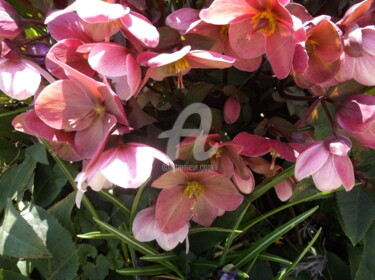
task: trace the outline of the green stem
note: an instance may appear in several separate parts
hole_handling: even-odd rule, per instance
[[[3,117],[5,117],[11,115],[17,114],[22,112],[26,112],[24,111],[32,109],[35,107],[33,106],[27,106],[29,107],[24,107],[19,109],[4,113],[0,114],[0,118]]]
[[[151,177],[149,177],[138,190],[133,202],[131,211],[130,215],[129,224],[130,231],[132,229],[132,225],[136,214],[137,212],[138,207],[141,196],[145,187],[148,183],[150,181]]]
[[[56,162],[73,188],[77,191],[77,187],[73,176],[70,172],[66,167],[64,162],[59,158],[46,140],[42,138],[38,138],[43,144],[47,149]],[[96,218],[100,220],[100,217],[91,203],[85,195],[82,199],[82,201],[84,205],[89,212],[91,216]]]
[[[122,201],[110,193],[106,190],[103,190],[99,192],[99,194],[110,202],[117,207],[118,207],[119,210],[125,214],[125,215],[130,216],[131,212],[126,206],[123,201]]]

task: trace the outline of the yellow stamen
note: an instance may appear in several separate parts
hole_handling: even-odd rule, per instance
[[[168,65],[168,73],[173,74],[177,74],[178,80],[178,88],[183,88],[183,81],[182,76],[184,71],[190,67],[190,65],[188,61],[184,58],[182,58]]]
[[[261,33],[266,33],[268,36],[274,33],[277,27],[277,16],[269,9],[265,10],[267,11],[259,12],[252,18],[251,23],[252,24],[254,29]]]
[[[229,39],[228,38],[229,25],[223,25],[220,30],[220,34],[221,38],[225,39]]]
[[[309,56],[310,55],[311,55],[315,53],[318,46],[318,43],[315,41],[310,39],[306,41],[305,46],[307,52]]]
[[[191,181],[193,182],[189,182],[185,188],[183,193],[184,193],[185,196],[189,198],[196,198],[202,194],[203,194],[204,190],[204,186],[195,181]]]

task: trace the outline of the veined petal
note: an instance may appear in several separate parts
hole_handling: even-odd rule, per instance
[[[185,186],[188,182],[188,180],[184,172],[180,169],[176,169],[175,171],[169,171],[161,176],[152,183],[151,186],[157,188],[173,188],[179,186]]]
[[[138,241],[145,242],[151,241],[155,239],[155,232],[154,228],[156,223],[155,222],[155,207],[150,207],[142,210],[138,212],[134,219],[132,227],[132,231],[134,236]]]
[[[245,14],[255,13],[257,11],[249,3],[249,1],[243,0],[216,0],[211,4],[209,8],[201,10],[200,14],[200,18],[206,22],[219,25],[223,25],[227,24],[234,19]]]
[[[342,181],[338,174],[337,175],[336,169],[334,163],[334,156],[329,156],[327,160],[323,166],[315,173],[312,176],[314,182],[317,188],[321,191],[328,191],[336,189],[342,185]]]
[[[266,138],[255,135],[250,134],[245,132],[240,132],[242,133],[237,134],[232,141],[233,144],[243,145],[244,149],[241,153],[242,155],[250,157],[254,157],[258,156],[263,155],[269,152],[271,148],[267,139]]]
[[[184,8],[177,10],[169,15],[167,17],[165,21],[167,26],[169,26],[177,30],[185,32],[190,26],[192,23],[200,19],[198,10],[191,8]]]
[[[109,3],[99,0],[76,0],[75,5],[77,13],[83,20],[89,23],[96,23],[109,22],[120,18],[126,15],[130,12],[130,8],[122,5],[113,3]]]
[[[292,196],[293,192],[293,184],[290,180],[289,178],[288,178],[275,185],[275,190],[278,197],[282,202],[286,201]]]
[[[192,215],[191,211],[193,204],[194,200],[187,198],[184,194],[184,187],[174,187],[176,188],[163,189],[160,193],[157,199],[156,206],[156,220],[161,231],[165,233],[172,233],[177,231],[187,225]]]
[[[236,167],[234,170],[234,171],[232,179],[234,183],[237,187],[240,192],[247,194],[251,193],[254,189],[255,185],[255,180],[253,175],[250,169],[246,167],[242,167],[248,169],[248,174],[250,174],[249,178],[243,178],[243,177],[240,172]]]
[[[301,180],[315,173],[322,168],[328,159],[330,155],[329,151],[324,147],[323,141],[319,141],[309,146],[301,153],[299,155],[296,161],[295,176],[297,180]]]
[[[180,50],[173,53],[164,53],[154,56],[150,56],[153,57],[147,60],[146,56],[147,57],[151,55],[147,52],[141,54],[138,58],[139,61],[144,62],[140,64],[144,64],[151,67],[157,67],[169,64],[178,60],[182,58],[188,54],[191,49],[191,47],[190,46],[186,46]]]
[[[158,225],[158,223],[155,223],[155,229],[154,227],[155,234],[155,238],[157,242],[161,248],[167,251],[174,249],[178,244],[178,243],[182,243],[188,236],[189,228],[189,224],[187,224],[180,229],[175,232],[171,233],[165,233],[161,231]]]
[[[187,61],[189,62],[190,67],[195,68],[217,68],[221,69],[231,67],[235,60],[234,58],[228,56],[213,52],[209,51],[198,50],[194,50],[189,52],[186,56]]]
[[[347,156],[333,156],[333,163],[337,174],[341,180],[346,190],[349,191],[354,187],[355,181],[354,172],[352,163],[349,157]]]
[[[192,220],[197,223],[203,226],[207,227],[211,225],[214,220],[218,215],[218,213],[219,209],[211,204],[210,202],[206,200],[204,196],[201,195],[195,200],[192,211]]]

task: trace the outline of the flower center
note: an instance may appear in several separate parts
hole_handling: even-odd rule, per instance
[[[267,37],[268,36],[274,33],[276,29],[277,25],[277,18],[275,14],[269,9],[265,10],[267,11],[259,12],[252,18],[251,23],[252,24],[254,29],[261,33],[266,33]]]
[[[228,39],[228,37],[229,25],[223,25],[220,30],[220,37],[224,39]]]
[[[305,46],[306,52],[307,50],[308,55],[313,55],[316,51],[318,44],[316,41],[309,39],[311,40],[307,40]]]
[[[184,193],[185,196],[189,198],[196,198],[201,195],[204,191],[204,186],[195,181],[191,181],[193,182],[189,182],[185,188],[183,193]]]
[[[177,74],[178,79],[177,84],[178,82],[178,88],[183,88],[183,81],[182,76],[184,71],[190,67],[190,65],[186,58],[182,58],[168,65],[168,73],[173,74]]]

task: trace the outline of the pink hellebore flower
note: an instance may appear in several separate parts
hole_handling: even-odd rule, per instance
[[[281,79],[287,77],[290,73],[296,42],[303,38],[296,38],[295,33],[293,19],[290,13],[283,7],[290,1],[272,0],[263,1],[255,0],[215,0],[210,7],[201,11],[200,14],[201,19],[211,24],[222,25],[230,24],[229,29],[229,39],[231,47],[238,56],[246,59],[255,58],[265,53],[267,56],[277,77]]]
[[[325,82],[334,77],[334,75],[338,72],[340,65],[340,56],[342,52],[341,39],[336,26],[331,22],[327,16],[321,16],[305,23],[305,27],[307,38],[306,42],[298,44],[295,53],[293,67],[295,79],[298,84],[303,87],[310,87],[312,84]]]
[[[328,191],[336,189],[342,185],[344,185],[345,189],[348,191],[352,189],[355,183],[353,167],[352,163],[347,154],[351,148],[351,144],[350,140],[343,136],[331,137],[323,141],[316,142],[308,146],[297,158],[295,170],[295,176],[297,180],[301,180],[307,177],[312,176],[314,182],[317,188],[321,191]]]
[[[171,250],[176,247],[178,243],[182,243],[187,237],[189,229],[189,225],[188,223],[180,229],[175,232],[171,233],[165,233],[161,231],[159,226],[156,220],[155,209],[155,205],[142,210],[136,214],[133,224],[132,229],[134,237],[139,241],[144,242],[148,242],[156,239],[157,242],[161,248],[167,251]]]
[[[375,149],[375,97],[373,96],[361,94],[357,94],[352,96],[347,100],[336,110],[336,114],[337,120],[339,124],[343,129],[363,143],[365,145],[371,148]]]
[[[161,231],[165,233],[173,233],[185,227],[189,223],[190,219],[199,224],[205,226],[210,226],[214,220],[223,211],[233,211],[243,202],[243,196],[239,194],[233,183],[229,179],[218,173],[209,171],[201,172],[191,172],[178,169],[175,171],[170,171],[164,174],[152,183],[152,187],[163,189],[159,195],[156,204],[156,220]]]
[[[98,153],[84,168],[81,173],[78,174],[76,178],[78,190],[76,201],[79,207],[82,193],[86,191],[87,185],[91,187],[94,191],[99,191],[110,187],[114,184],[123,188],[137,188],[145,182],[150,177],[154,159],[156,158],[173,168],[175,166],[168,156],[156,149],[140,143],[126,143],[107,150],[102,153]]]
[[[178,86],[183,88],[183,83],[182,76],[189,72],[193,68],[216,68],[221,69],[231,67],[235,60],[233,58],[213,52],[201,50],[191,50],[191,46],[186,46],[180,50],[173,53],[167,53],[159,54],[152,52],[145,52],[139,55],[138,60],[141,65],[150,66],[147,75],[155,80],[160,81],[169,76],[178,76]]]
[[[92,158],[106,140],[110,132],[115,126],[117,122],[128,127],[128,122],[123,108],[118,98],[105,84],[96,81],[88,77],[56,59],[56,58],[50,55],[50,59],[64,69],[65,73],[69,79],[57,81],[44,88],[36,100],[35,105],[36,112],[40,119],[52,128],[71,131],[75,131],[75,146],[79,155],[85,158]]]

